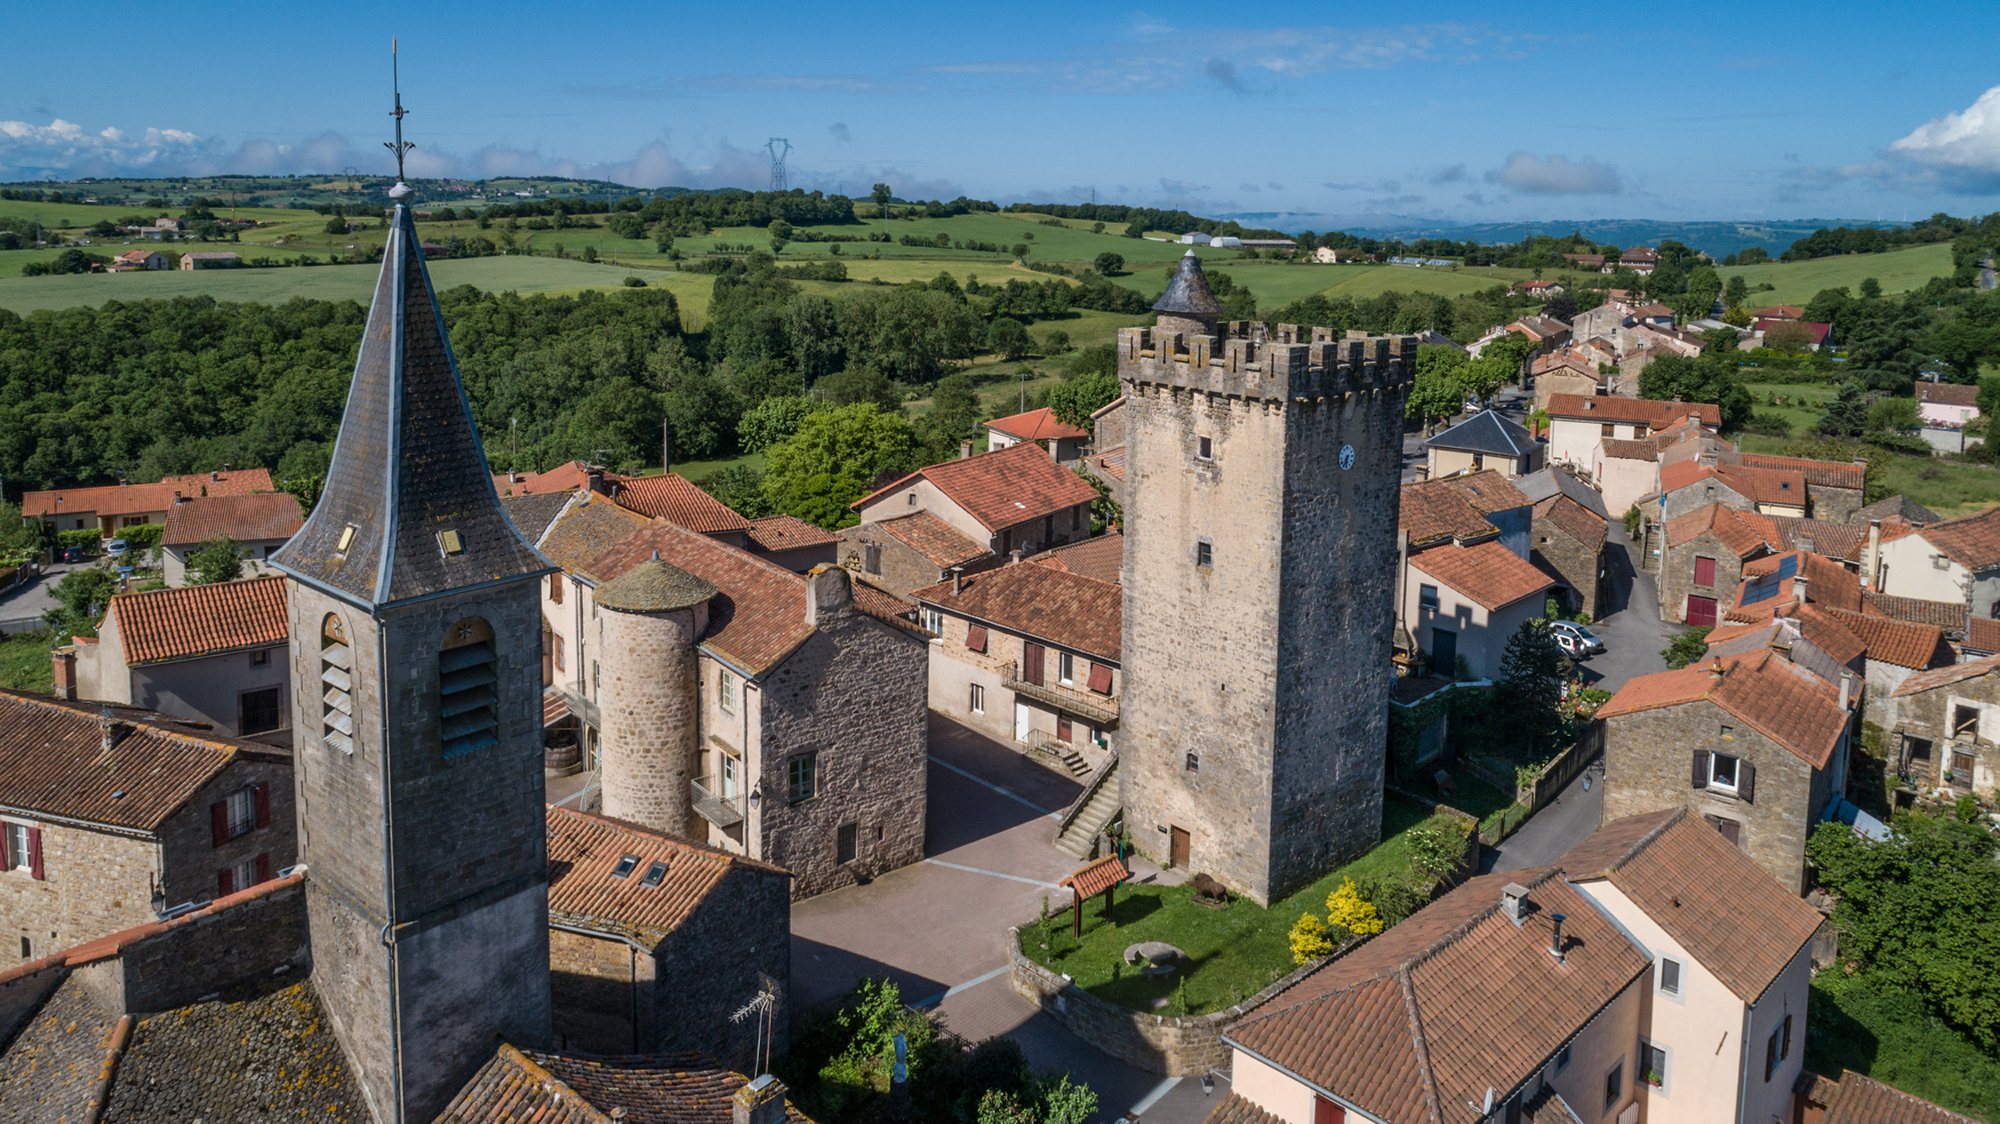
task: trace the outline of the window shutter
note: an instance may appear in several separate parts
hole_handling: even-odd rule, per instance
[[[1108,665],[1093,663],[1089,675],[1088,685],[1091,691],[1108,696],[1112,693],[1112,670]]]
[[[271,879],[271,861],[269,853],[260,853],[256,859],[256,875],[260,883]]]
[[[1692,787],[1699,789],[1707,787],[1710,762],[1710,751],[1704,750],[1695,750],[1692,755],[1691,780]]]
[[[257,828],[263,828],[270,825],[270,802],[269,783],[257,785],[255,789],[255,824]]]
[[[220,848],[228,839],[228,817],[226,800],[211,804],[212,847]]]
[[[1747,803],[1754,803],[1755,793],[1756,770],[1754,764],[1748,760],[1739,760],[1738,791],[1739,798]]]
[[[1028,641],[1024,646],[1023,669],[1023,679],[1031,685],[1040,686],[1044,684],[1043,659],[1044,649],[1041,645]]]
[[[988,643],[987,629],[981,625],[969,625],[966,640],[966,647],[970,650],[983,653],[987,651]]]
[[[41,830],[36,827],[28,830],[28,865],[31,877],[35,880],[44,880],[43,852]]]
[[[11,833],[0,828],[0,871],[15,869],[20,863],[22,857],[11,853]]]
[[[230,895],[235,889],[234,885],[233,870],[225,869],[218,873],[218,898]]]

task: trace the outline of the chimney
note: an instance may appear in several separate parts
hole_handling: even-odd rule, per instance
[[[950,570],[952,581],[952,591],[954,596],[959,595],[962,591],[962,587],[963,569],[962,565],[952,566]]]
[[[1868,525],[1867,540],[1861,567],[1860,576],[1862,588],[1872,590],[1876,586],[1876,571],[1881,540],[1881,520],[1871,518]]]
[[[813,628],[853,610],[853,593],[847,570],[833,564],[821,563],[806,575],[805,622]]]
[[[1017,546],[1008,551],[1008,564],[1012,565],[1020,563],[1025,556],[1027,552],[1024,547]]]
[[[173,494],[173,503],[177,506],[189,501],[179,490],[175,490]]]
[[[104,752],[111,752],[133,729],[129,723],[112,719],[108,709],[100,712],[101,747]]]
[[[605,471],[603,467],[598,465],[586,465],[585,474],[586,486],[589,491],[595,494],[608,494],[605,478]]]
[[[1517,928],[1522,925],[1529,911],[1528,888],[1518,883],[1511,882],[1502,887],[1502,913]]]
[[[1808,580],[1804,572],[1799,572],[1793,579],[1793,590],[1796,601],[1802,605],[1808,602]]]
[[[225,462],[221,467],[221,472],[226,473],[232,471],[232,466],[228,463]]]
[[[1848,669],[1843,669],[1841,674],[1839,704],[1844,713],[1849,707],[1854,685],[1854,673]]]
[[[79,697],[76,676],[76,653],[74,645],[66,645],[52,652],[52,667],[54,691],[57,698],[73,701]]]
[[[221,481],[221,473],[216,471],[211,471],[210,475],[211,481]]]
[[[960,440],[959,459],[969,459],[973,454],[973,440],[968,438]]]
[[[1565,962],[1565,955],[1562,934],[1562,926],[1566,918],[1565,914],[1559,912],[1551,914],[1552,926],[1551,943],[1548,952],[1560,962]]]
[[[787,1088],[774,1076],[766,1074],[753,1079],[737,1091],[732,1098],[732,1124],[782,1124],[787,1118],[785,1094]]]
[[[1711,660],[1709,671],[1714,680],[1719,683],[1723,679],[1725,670],[1722,662],[1720,658],[1716,658]]]

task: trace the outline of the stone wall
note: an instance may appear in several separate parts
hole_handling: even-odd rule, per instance
[[[1863,494],[1861,490],[1813,485],[1808,483],[1809,514],[1811,519],[1840,523],[1850,523],[1863,505]]]
[[[871,584],[901,596],[907,596],[911,591],[941,581],[945,575],[938,565],[883,529],[883,523],[865,522],[839,531],[841,541],[837,549],[840,564],[863,577]],[[867,568],[867,547],[872,545],[879,549],[876,569]]]
[[[604,815],[678,836],[696,835],[689,782],[698,778],[696,644],[706,624],[707,606],[660,613],[632,613],[602,608],[595,616],[597,652],[615,655],[601,663],[599,692],[600,772]]]
[[[656,950],[650,1041],[643,1048],[648,1051],[704,1053],[741,1072],[753,1072],[758,1021],[731,1022],[729,1016],[756,995],[760,973],[779,983],[780,1004],[772,1031],[772,1056],[782,1055],[786,1049],[789,1012],[791,879],[781,870],[739,862]]]
[[[220,895],[220,873],[262,855],[271,876],[297,862],[296,817],[292,761],[274,752],[268,756],[239,753],[235,761],[201,790],[160,829],[161,861],[164,876],[160,901],[166,909],[185,902],[210,900]],[[269,823],[216,846],[213,835],[210,807],[235,792],[261,785],[268,785]],[[248,885],[232,885],[231,891],[246,889]]]
[[[111,1009],[141,1015],[173,1009],[237,985],[267,978],[284,969],[301,972],[309,965],[305,896],[300,879],[295,879],[227,900],[222,907],[187,916],[124,943],[102,982],[115,982],[119,1001]],[[216,949],[229,949],[228,956],[213,955]]]
[[[34,881],[24,869],[0,873],[0,966],[13,966],[156,918],[153,902],[159,848],[156,841],[43,821],[41,827],[44,879]],[[28,940],[28,956],[22,956],[21,940]]]
[[[1670,623],[1686,623],[1687,599],[1691,594],[1716,598],[1718,623],[1733,600],[1740,583],[1743,564],[1733,550],[1723,545],[1712,533],[1705,532],[1693,539],[1668,545],[1663,552],[1659,581],[1662,601],[1660,609],[1662,619]],[[1715,578],[1712,584],[1700,587],[1693,584],[1696,557],[1714,558],[1715,562]]]
[[[1580,542],[1552,520],[1537,520],[1533,527],[1530,560],[1546,573],[1558,579],[1573,592],[1573,608],[1594,620],[1599,613],[1603,570],[1603,554],[1600,546],[1591,546]]]

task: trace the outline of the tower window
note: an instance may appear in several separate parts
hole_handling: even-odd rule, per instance
[[[475,618],[454,623],[447,631],[445,643],[439,654],[439,703],[441,752],[446,759],[498,745],[497,698],[497,662],[491,626]]]
[[[1200,769],[1200,764],[1199,753],[1192,751],[1188,751],[1185,756],[1185,768],[1188,773],[1198,773]]]
[[[320,657],[320,678],[322,690],[322,742],[350,756],[353,752],[352,653],[339,617],[328,615],[323,621]]]
[[[1206,461],[1213,460],[1213,453],[1212,438],[1205,436],[1199,436],[1197,440],[1196,455],[1198,459]]]
[[[1212,568],[1212,543],[1206,539],[1201,539],[1196,542],[1195,560],[1198,567],[1205,568]]]

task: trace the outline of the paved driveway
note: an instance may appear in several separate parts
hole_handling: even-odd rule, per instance
[[[15,634],[39,629],[43,623],[43,614],[57,605],[51,590],[70,567],[64,564],[54,564],[45,567],[45,572],[21,586],[0,595],[0,634]]]
[[[1017,753],[940,717],[932,724],[926,860],[872,881],[797,903],[792,916],[792,991],[794,1016],[834,1002],[862,977],[887,976],[899,982],[905,1002],[940,1009],[948,1029],[972,1041],[1003,1035],[1016,1040],[1036,1070],[1069,1073],[1098,1092],[1104,1121],[1137,1109],[1161,1124],[1196,1124],[1218,1093],[1205,1098],[1196,1082],[1167,1081],[1112,1060],[1064,1029],[1009,987],[1005,941],[1007,927],[1038,917],[1045,896],[1053,908],[1068,897],[1056,884],[1077,864],[1052,845],[1057,817],[1080,790],[1079,784],[1025,760]],[[1156,872],[1137,862],[1134,875],[1144,878]]]
[[[1590,628],[1605,641],[1607,651],[1584,664],[1583,673],[1591,685],[1614,692],[1634,677],[1666,669],[1661,654],[1674,631],[1661,622],[1656,579],[1640,567],[1635,552],[1620,523],[1613,520],[1605,550],[1610,572],[1606,612]]]

